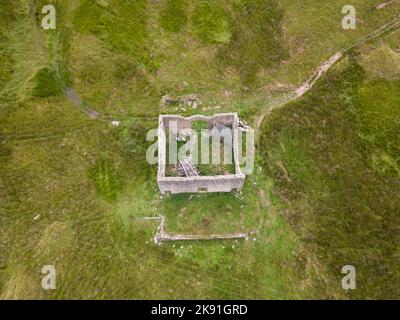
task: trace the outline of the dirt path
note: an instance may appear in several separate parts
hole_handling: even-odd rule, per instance
[[[257,133],[256,137],[258,138],[259,134],[258,133],[264,118],[273,110],[283,106],[290,102],[300,98],[311,89],[320,78],[323,75],[337,62],[347,53],[352,49],[368,41],[376,38],[387,32],[395,30],[400,27],[400,16],[398,16],[390,22],[362,37],[352,42],[348,45],[337,52],[327,60],[322,63],[314,72],[311,77],[302,84],[302,85],[292,92],[280,98],[273,102],[267,107],[262,112],[256,119],[255,126]],[[115,123],[119,122],[104,116],[92,108],[78,96],[72,87],[67,87],[63,92],[70,102],[83,111],[91,119],[99,119]]]
[[[337,62],[346,54],[351,50],[360,45],[368,41],[376,38],[384,34],[384,33],[398,29],[400,26],[400,16],[398,16],[390,22],[377,29],[366,35],[352,42],[348,45],[337,52],[327,60],[322,63],[314,72],[311,77],[302,84],[302,85],[279,101],[277,101],[268,106],[257,118],[255,124],[255,128],[258,133],[262,123],[265,117],[273,110],[283,106],[290,102],[294,101],[300,98],[311,89],[323,74],[324,74]],[[257,138],[259,135],[257,133]]]

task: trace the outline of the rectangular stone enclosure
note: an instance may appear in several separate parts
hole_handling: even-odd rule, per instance
[[[225,113],[212,116],[196,115],[185,117],[177,115],[159,115],[158,138],[158,168],[157,181],[161,194],[193,193],[206,192],[228,192],[241,190],[244,184],[245,176],[242,172],[239,165],[238,132],[239,121],[237,113]],[[206,121],[210,130],[222,126],[229,127],[232,131],[232,147],[234,170],[234,174],[229,174],[209,176],[188,176],[184,177],[176,176],[170,177],[166,175],[167,151],[167,131],[172,120],[175,127],[178,132],[185,129],[191,129],[193,121]]]

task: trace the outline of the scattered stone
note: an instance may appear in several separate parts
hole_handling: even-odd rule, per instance
[[[164,106],[166,106],[172,103],[173,102],[171,98],[167,95],[166,95],[162,96],[162,97],[161,101]]]
[[[232,96],[232,92],[228,90],[225,90],[224,93],[224,97],[228,98]]]
[[[244,120],[239,120],[238,126],[240,130],[244,132],[248,132],[248,131],[250,128]]]

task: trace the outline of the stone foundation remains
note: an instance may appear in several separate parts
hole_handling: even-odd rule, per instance
[[[244,184],[245,176],[242,172],[239,165],[238,142],[238,131],[239,121],[237,113],[225,113],[212,116],[197,115],[186,117],[175,115],[159,115],[158,138],[158,172],[157,181],[161,194],[191,193],[206,192],[228,192],[241,190]],[[191,128],[194,121],[207,121],[209,130],[223,126],[231,128],[232,132],[232,138],[233,160],[235,168],[235,173],[231,174],[211,176],[166,177],[167,139],[166,130],[170,128],[169,123],[174,120],[174,126],[176,123],[177,134],[182,130]]]

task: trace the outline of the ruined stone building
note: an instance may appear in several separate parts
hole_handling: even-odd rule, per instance
[[[204,192],[228,192],[241,190],[244,184],[245,176],[242,172],[239,165],[238,137],[239,121],[237,113],[224,113],[211,116],[197,115],[186,117],[175,115],[159,115],[158,138],[158,170],[157,181],[161,194],[191,193]],[[192,126],[197,121],[206,123],[211,134],[217,134],[229,127],[231,139],[227,144],[232,151],[232,172],[213,175],[201,175],[189,156],[180,160],[176,166],[180,174],[176,176],[169,176],[166,174],[168,146],[168,132],[172,131],[176,136],[178,141],[184,140]]]

